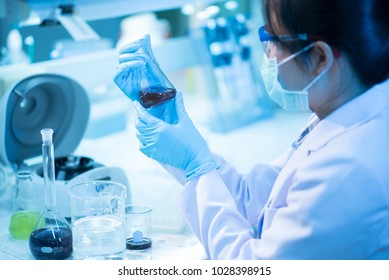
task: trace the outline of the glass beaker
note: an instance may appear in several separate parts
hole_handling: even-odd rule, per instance
[[[140,97],[139,95],[140,102],[145,108],[149,108],[153,106],[163,102],[171,99],[175,97],[176,93],[176,89],[175,88],[160,68],[153,55],[148,52],[151,50],[150,40],[143,38],[135,42],[139,47],[136,53],[144,55],[148,57],[145,68],[141,70],[140,77]]]
[[[151,238],[151,215],[152,207],[148,205],[142,204],[128,204],[125,208],[125,217],[126,235],[126,239],[127,249],[134,250],[142,250],[151,247],[152,243]]]
[[[31,171],[26,170],[24,171],[18,171],[16,174],[16,187],[14,201],[13,199],[12,214],[10,220],[9,228],[9,232],[12,238],[20,240],[28,240],[33,229],[41,214],[37,209],[36,203],[33,191],[32,182],[32,175]]]
[[[152,233],[151,219],[151,215],[152,207],[148,205],[144,204],[127,204],[125,208],[125,221],[126,237],[127,259],[151,259],[151,251],[147,250],[152,246],[151,232]]]
[[[29,244],[30,250],[36,259],[47,260],[59,260],[69,258],[72,253],[72,232],[70,226],[67,222],[64,217],[61,216],[56,207],[55,171],[54,158],[53,131],[52,129],[41,129],[42,139],[42,151],[45,194],[45,209],[34,227],[29,239]]]
[[[123,255],[126,248],[124,221],[124,212],[126,192],[125,186],[112,181],[91,181],[81,183],[71,186],[69,190],[71,206],[71,215],[73,234],[73,239],[74,259],[123,259]]]

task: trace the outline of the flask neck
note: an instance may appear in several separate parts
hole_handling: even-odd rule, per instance
[[[56,201],[55,178],[55,173],[54,154],[54,150],[53,143],[45,143],[42,145],[43,165],[45,196],[45,205],[47,209],[55,209],[56,205]]]
[[[20,189],[31,188],[32,186],[32,175],[30,171],[18,171],[16,175],[16,183],[18,188]]]
[[[13,212],[24,211],[37,211],[37,208],[35,202],[32,185],[32,175],[30,171],[18,171],[16,174],[16,185],[15,196],[13,204]]]

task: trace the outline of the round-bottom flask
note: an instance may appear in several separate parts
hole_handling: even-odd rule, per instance
[[[70,227],[66,220],[57,213],[51,209],[46,209],[35,226],[30,236],[29,242],[30,250],[34,257],[41,260],[59,260],[69,258],[72,254],[72,232]]]

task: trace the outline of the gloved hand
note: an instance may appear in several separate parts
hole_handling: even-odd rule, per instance
[[[152,115],[168,123],[172,124],[176,124],[177,122],[176,103],[175,98],[168,100],[161,103],[153,106],[147,109],[148,112]]]
[[[210,171],[218,169],[217,163],[212,156],[205,141],[193,124],[185,110],[181,93],[177,93],[175,99],[175,104],[178,121],[176,124],[170,124],[153,116],[137,101],[134,102],[139,117],[136,125],[137,133],[137,137],[140,141],[140,151],[149,157],[165,164],[184,170],[186,175],[187,181]]]
[[[120,49],[119,54],[119,62],[114,79],[114,81],[121,90],[132,100],[139,100],[140,86],[141,76],[141,72],[151,60],[155,59],[154,55],[151,48],[150,37],[147,33],[141,40],[143,40],[143,45],[145,46],[151,57],[151,58],[145,55],[136,52],[140,49],[140,41],[136,41],[126,45]]]

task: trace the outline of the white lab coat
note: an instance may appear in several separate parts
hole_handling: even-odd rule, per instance
[[[349,102],[318,123],[301,144],[296,151],[289,151],[271,164],[257,164],[248,175],[241,175],[230,165],[218,157],[221,168],[186,183],[176,200],[185,218],[203,245],[209,259],[389,259],[389,79]]]

